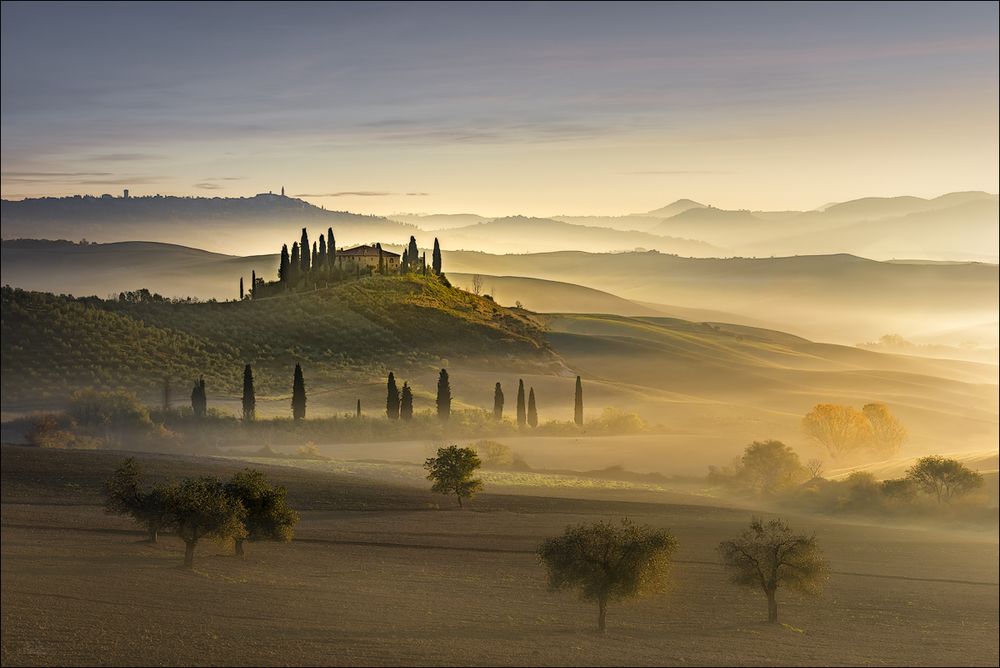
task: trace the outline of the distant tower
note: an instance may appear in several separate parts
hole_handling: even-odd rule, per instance
[[[129,197],[129,190],[126,188],[123,193],[123,199],[128,199]]]
[[[281,196],[284,197],[285,195],[285,190],[284,186],[282,186],[281,191]]]

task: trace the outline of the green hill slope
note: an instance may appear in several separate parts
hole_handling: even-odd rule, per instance
[[[442,359],[474,360],[477,366],[508,363],[513,358],[526,368],[543,367],[555,361],[536,323],[488,300],[448,287],[433,277],[402,277],[372,277],[313,292],[252,301],[214,303],[123,303],[93,299],[80,300],[5,287],[2,291],[2,394],[4,402],[63,398],[70,388],[86,385],[131,388],[146,396],[155,396],[166,377],[175,382],[175,396],[185,397],[190,383],[201,374],[217,392],[236,394],[240,392],[244,362],[253,363],[259,394],[287,393],[294,363],[302,362],[310,384],[318,386],[383,375],[384,370],[439,365]]]

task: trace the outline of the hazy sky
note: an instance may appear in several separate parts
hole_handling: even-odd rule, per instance
[[[682,197],[731,208],[809,208],[862,195],[936,195],[955,190],[998,191],[998,3],[745,3],[305,4],[72,4],[3,2],[2,11],[2,192],[4,197],[113,192],[240,196],[281,188],[328,208],[368,213],[473,211],[485,214],[623,213],[650,210]]]

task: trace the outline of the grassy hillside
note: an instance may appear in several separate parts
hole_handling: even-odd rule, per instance
[[[2,292],[2,394],[4,401],[63,396],[69,387],[84,385],[132,387],[148,396],[167,376],[175,382],[175,394],[185,397],[192,380],[202,374],[217,392],[239,393],[244,362],[253,363],[260,393],[287,392],[294,362],[301,361],[311,384],[329,384],[382,375],[386,368],[437,365],[444,359],[477,359],[479,365],[502,364],[513,358],[524,366],[543,365],[552,360],[538,327],[529,320],[490,301],[447,286],[432,277],[370,277],[324,290],[253,301],[214,303],[152,303],[130,304],[94,299],[77,299],[5,288]]]

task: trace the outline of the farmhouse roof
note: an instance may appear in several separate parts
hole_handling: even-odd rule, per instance
[[[337,251],[337,256],[349,256],[353,257],[366,256],[378,257],[378,250],[376,247],[368,245],[363,245],[355,247]],[[384,257],[392,257],[397,258],[401,255],[383,249],[382,253]]]

